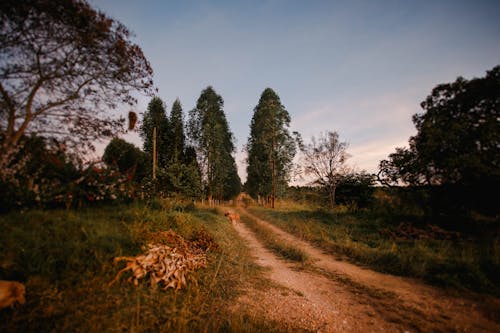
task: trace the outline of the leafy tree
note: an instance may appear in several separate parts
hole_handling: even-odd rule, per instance
[[[183,192],[186,196],[196,198],[200,198],[202,191],[202,180],[200,168],[197,160],[196,151],[192,146],[187,146],[184,153],[184,163],[185,171],[183,175],[182,181],[183,187]]]
[[[354,203],[359,207],[368,207],[373,201],[373,196],[375,189],[375,175],[366,173],[364,170],[360,172],[353,172],[349,174],[341,180],[337,187],[336,194],[336,202],[345,204]]]
[[[208,196],[209,200],[229,198],[226,185],[239,177],[235,169],[230,166],[235,163],[232,154],[235,149],[232,136],[223,109],[223,100],[221,96],[217,94],[213,88],[210,86],[203,90],[194,109],[190,111],[190,116],[188,129],[190,138],[196,149],[198,158],[199,159],[206,192]]]
[[[407,183],[413,185],[432,185],[455,184],[471,185],[483,183],[498,183],[500,178],[500,65],[487,72],[486,77],[469,80],[459,77],[455,82],[438,85],[421,105],[426,112],[412,116],[418,133],[409,139],[409,148],[397,148],[395,153],[389,154],[389,159],[381,161],[380,166],[379,178],[383,184]]]
[[[418,160],[414,147],[409,148],[402,147],[404,148],[397,147],[395,153],[391,153],[388,160],[382,160],[379,165],[379,172],[377,176],[378,180],[381,184],[389,186],[396,185],[400,183],[407,184],[423,184],[424,182],[431,183],[431,170],[424,165],[421,165],[421,161]],[[425,172],[420,172],[425,169]]]
[[[156,128],[156,144],[158,165],[163,168],[167,167],[169,154],[169,145],[168,141],[170,128],[163,101],[158,97],[153,97],[149,103],[146,111],[143,116],[143,121],[140,127],[140,135],[143,140],[143,150],[152,157],[153,153],[153,136],[154,128]]]
[[[345,163],[350,156],[347,153],[348,143],[339,141],[339,136],[337,132],[328,131],[326,134],[320,134],[317,140],[313,135],[309,144],[300,143],[299,147],[303,155],[303,167],[306,175],[311,175],[313,178],[311,185],[316,185],[325,188],[329,195],[330,207],[333,208],[336,203],[336,190],[338,186],[346,177],[352,173],[352,168]]]
[[[184,127],[183,112],[181,104],[179,100],[180,99],[176,99],[172,106],[172,109],[170,115],[170,136],[169,141],[171,144],[171,152],[170,150],[171,159],[174,163],[178,163],[184,159],[185,141]]]
[[[190,197],[200,197],[201,190],[201,178],[198,164],[196,160],[196,153],[192,147],[186,147],[186,139],[184,131],[184,123],[182,106],[178,98],[176,99],[172,107],[169,120],[170,128],[168,142],[169,146],[169,150],[168,154],[170,162],[166,169],[168,179],[169,187],[172,191]]]
[[[286,188],[288,182],[292,164],[292,160],[296,152],[295,142],[289,132],[290,116],[282,104],[278,95],[270,88],[266,88],[261,95],[258,105],[255,107],[253,116],[250,127],[250,136],[246,148],[248,153],[247,162],[247,179],[246,188],[251,196],[255,197],[259,196],[270,198],[273,209],[277,190]]]
[[[102,159],[107,165],[115,167],[123,174],[128,176],[139,183],[144,177],[148,176],[149,168],[149,159],[146,153],[145,153],[131,143],[129,143],[122,139],[114,137],[106,147]]]
[[[50,140],[32,135],[28,137],[24,136],[21,139],[20,149],[14,157],[13,161],[18,167],[17,173],[23,176],[6,181],[0,180],[0,186],[2,189],[2,196],[0,196],[0,211],[5,211],[14,208],[31,206],[42,201],[47,201],[47,197],[52,197],[46,193],[61,192],[62,184],[67,184],[75,181],[79,176],[77,169],[73,160],[65,150],[65,146],[54,139]]]
[[[240,177],[238,175],[236,163],[233,157],[229,153],[225,160],[224,169],[226,170],[226,174],[224,180],[222,191],[223,195],[223,199],[227,200],[236,197],[241,191],[242,186]]]
[[[124,119],[117,119],[107,111],[122,102],[134,104],[133,91],[152,92],[152,70],[140,47],[131,42],[129,32],[124,25],[95,10],[84,0],[49,1],[37,0],[5,0],[0,3],[0,92],[0,170],[5,170],[12,162],[23,136],[31,134],[57,138],[68,147],[80,150],[93,147],[92,143],[98,138],[109,137],[123,129]]]

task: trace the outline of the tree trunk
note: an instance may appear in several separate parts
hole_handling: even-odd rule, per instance
[[[272,188],[271,203],[273,210],[275,207],[275,202],[276,184],[276,180],[275,169],[276,169],[275,165],[275,161],[273,158],[272,165]]]
[[[156,142],[156,127],[154,127],[153,130],[153,156],[152,177],[154,181],[156,178],[156,162],[157,164],[156,158],[157,160],[156,154],[157,156],[156,149],[157,151]]]
[[[335,198],[336,186],[332,186],[334,187],[330,187],[330,192],[329,190],[330,198],[330,208],[332,209],[334,208],[336,204],[335,202]]]

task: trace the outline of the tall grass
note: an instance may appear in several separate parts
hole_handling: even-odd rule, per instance
[[[23,281],[26,286],[26,304],[13,309],[6,309],[0,312],[0,332],[7,332],[124,332],[210,332],[214,331],[231,332],[279,331],[278,326],[247,315],[231,313],[229,305],[251,284],[261,283],[260,270],[251,260],[247,249],[240,241],[225,219],[211,211],[172,204],[166,201],[158,201],[153,205],[133,204],[129,206],[104,207],[79,211],[34,211],[0,216],[0,279]],[[213,235],[220,248],[217,252],[209,253],[209,264],[207,268],[195,272],[186,289],[177,291],[152,289],[147,282],[135,286],[127,282],[127,275],[111,287],[107,286],[121,266],[112,265],[115,256],[133,256],[141,254],[151,232],[172,229],[187,238],[202,227]]]
[[[458,239],[448,240],[444,239],[422,238],[409,239],[391,237],[389,231],[395,231],[402,221],[424,230],[431,222],[420,216],[387,214],[367,210],[363,211],[351,212],[344,207],[332,212],[326,211],[311,207],[286,202],[280,204],[275,210],[253,206],[249,208],[252,213],[301,238],[309,241],[339,256],[380,271],[400,275],[421,278],[433,284],[461,289],[468,289],[498,296],[500,292],[500,235],[498,226],[493,225],[483,226],[476,224],[477,229],[485,228],[482,232],[478,229],[472,234],[462,233]]]

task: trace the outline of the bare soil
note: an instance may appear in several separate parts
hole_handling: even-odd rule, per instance
[[[291,243],[305,251],[311,259],[309,263],[304,265],[282,260],[265,248],[252,232],[242,223],[234,223],[233,226],[252,251],[257,264],[266,268],[267,277],[274,283],[272,287],[255,286],[244,294],[232,310],[245,312],[252,316],[279,323],[286,331],[339,332],[500,332],[500,300],[494,297],[471,294],[453,295],[448,291],[427,285],[416,279],[405,278],[381,273],[339,260],[333,256],[251,214],[243,208],[239,208],[241,213],[249,216],[267,227],[284,240]]]

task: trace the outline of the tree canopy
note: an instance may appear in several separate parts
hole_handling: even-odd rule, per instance
[[[5,0],[0,3],[0,92],[0,113],[1,169],[11,162],[8,157],[14,155],[23,135],[34,134],[40,136],[57,138],[68,147],[80,150],[91,148],[96,139],[109,137],[123,129],[124,120],[109,112],[120,103],[135,104],[133,94],[136,90],[151,95],[153,87],[151,67],[139,46],[130,41],[130,31],[119,22],[94,9],[84,0],[49,1],[35,0],[18,1]]]
[[[146,111],[143,116],[143,120],[139,130],[140,135],[143,140],[143,150],[152,157],[153,153],[153,136],[154,128],[156,128],[156,138],[157,160],[160,167],[166,167],[168,162],[168,157],[170,152],[169,148],[169,138],[170,130],[169,121],[166,112],[164,103],[161,98],[155,96],[150,101]]]
[[[300,143],[300,149],[303,155],[303,167],[306,175],[311,175],[313,178],[311,185],[320,186],[328,191],[330,202],[330,207],[333,208],[336,203],[336,190],[339,184],[346,179],[349,174],[352,174],[352,168],[345,163],[349,157],[346,150],[349,145],[345,142],[340,142],[338,132],[328,132],[319,136],[317,140],[313,135],[309,144]]]
[[[277,193],[280,189],[284,189],[288,183],[293,158],[296,152],[295,142],[288,130],[290,123],[290,116],[282,104],[278,95],[270,88],[266,88],[263,92],[257,105],[255,108],[250,127],[250,134],[246,148],[248,153],[247,162],[247,176],[246,189],[251,196],[255,197],[260,196],[266,198],[270,197],[272,206],[274,207],[274,201]]]
[[[499,182],[500,175],[500,65],[486,73],[485,78],[476,78],[469,80],[459,77],[455,82],[437,85],[421,105],[426,112],[412,116],[418,133],[409,139],[409,148],[397,148],[395,153],[389,154],[389,159],[381,161],[380,166],[379,179],[386,184],[395,184],[399,182],[415,185],[430,185],[457,184],[472,185],[482,183]]]
[[[179,163],[179,162],[184,160],[185,141],[184,126],[183,112],[181,104],[177,98],[172,105],[172,109],[170,115],[170,146],[171,146],[170,153],[170,160],[175,163]]]
[[[108,166],[115,167],[122,173],[139,182],[148,175],[150,168],[148,156],[142,151],[131,143],[129,143],[122,139],[114,137],[106,147],[102,159]]]
[[[210,86],[202,91],[195,108],[190,111],[189,128],[189,136],[196,149],[202,173],[206,193],[209,199],[229,199],[236,192],[228,189],[239,188],[241,182],[236,170],[236,166],[233,155],[234,149],[233,136],[229,128],[223,109],[223,100],[221,96],[217,94],[213,88]]]

